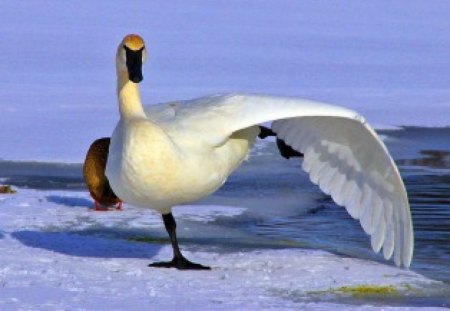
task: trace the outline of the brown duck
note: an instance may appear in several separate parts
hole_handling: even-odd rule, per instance
[[[108,180],[105,174],[105,169],[109,151],[110,139],[111,138],[106,137],[95,140],[91,145],[86,156],[83,168],[83,174],[85,182],[91,195],[95,202],[95,207],[93,208],[97,211],[107,211],[110,207],[115,206],[117,211],[122,209],[122,202],[116,195],[111,188]]]

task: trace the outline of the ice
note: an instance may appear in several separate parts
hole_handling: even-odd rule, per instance
[[[131,32],[140,33],[147,41],[149,60],[144,69],[143,101],[147,104],[228,92],[244,92],[303,97],[329,102],[358,110],[372,123],[390,125],[448,126],[450,122],[450,61],[447,54],[450,49],[450,3],[443,1],[424,2],[403,0],[394,2],[386,0],[372,2],[348,1],[345,5],[326,1],[234,1],[205,1],[189,4],[182,1],[136,1],[130,2],[82,1],[72,4],[45,0],[31,2],[5,1],[0,4],[2,15],[0,35],[4,44],[0,66],[0,131],[2,135],[0,158],[11,160],[32,160],[81,163],[90,143],[97,138],[110,135],[118,118],[115,90],[115,49],[123,36]]]
[[[174,214],[176,218],[181,217],[188,220],[194,221],[209,222],[213,221],[219,217],[231,217],[236,216],[242,214],[246,208],[229,206],[207,205],[201,205],[203,206],[195,205],[186,205],[174,208]]]
[[[85,309],[90,310],[146,310],[150,308],[172,310],[182,307],[187,310],[258,310],[275,309],[333,310],[345,306],[345,310],[376,310],[380,307],[364,300],[345,304],[325,293],[342,286],[365,285],[396,286],[399,290],[414,293],[425,291],[440,284],[410,271],[369,261],[342,257],[318,250],[298,249],[275,249],[218,251],[218,246],[205,246],[181,243],[187,258],[212,266],[212,271],[184,271],[149,268],[147,264],[153,261],[169,259],[172,251],[167,242],[140,242],[127,238],[125,233],[132,234],[162,227],[160,216],[148,210],[125,206],[125,212],[93,212],[86,192],[42,191],[19,189],[16,195],[2,196],[0,203],[0,310],[30,309],[35,310]],[[218,217],[231,217],[244,211],[237,207],[191,205],[179,208],[176,218],[182,221],[209,222]],[[197,232],[197,240],[210,234]],[[397,310],[396,306],[386,306],[379,302],[387,310]]]

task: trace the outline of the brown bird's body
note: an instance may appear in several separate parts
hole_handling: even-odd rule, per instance
[[[120,210],[122,207],[122,202],[115,194],[111,188],[108,180],[105,174],[105,169],[109,151],[110,139],[106,137],[95,140],[91,145],[87,153],[83,168],[83,173],[85,182],[92,197],[95,201],[95,210],[100,210],[104,211],[113,206]]]

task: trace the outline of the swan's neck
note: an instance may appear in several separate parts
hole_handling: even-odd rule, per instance
[[[122,73],[118,73],[118,84],[117,88],[119,103],[119,107],[120,113],[122,118],[126,119],[137,118],[147,118],[145,113],[141,102],[139,84],[131,82],[128,78],[128,74],[125,72]]]

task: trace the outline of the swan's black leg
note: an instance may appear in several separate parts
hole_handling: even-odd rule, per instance
[[[290,146],[286,144],[283,140],[282,140],[278,138],[276,140],[277,146],[280,152],[280,153],[284,158],[288,159],[292,157],[303,157],[303,153],[301,153],[295,150]],[[276,133],[275,133],[269,128],[262,126],[260,126],[260,134],[257,136],[262,139],[263,139],[269,136],[276,136]]]
[[[165,226],[170,238],[173,250],[174,257],[171,261],[165,262],[156,262],[149,265],[149,267],[175,268],[182,270],[210,270],[210,267],[205,266],[191,262],[184,257],[181,252],[179,248],[177,239],[176,234],[176,223],[172,213],[162,215]]]

